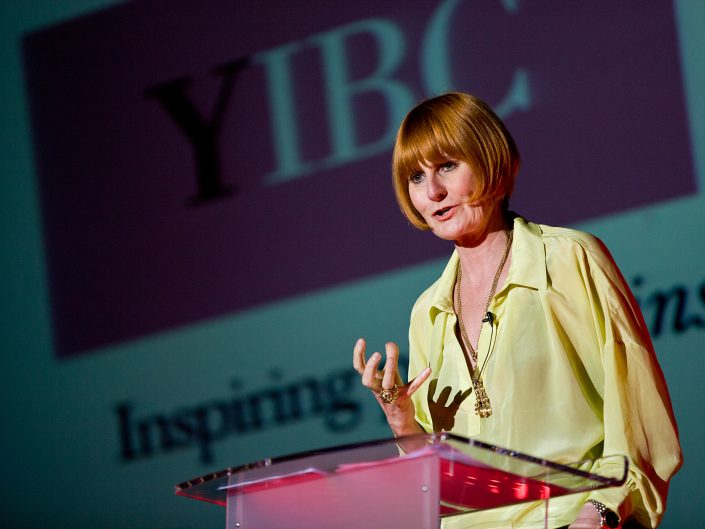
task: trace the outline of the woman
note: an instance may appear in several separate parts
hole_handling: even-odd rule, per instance
[[[395,436],[444,430],[563,463],[615,454],[627,454],[631,466],[626,486],[551,500],[550,526],[589,529],[615,526],[616,519],[631,519],[646,527],[656,527],[663,514],[669,480],[682,463],[677,433],[667,391],[645,324],[632,295],[605,247],[596,238],[578,231],[535,224],[507,211],[519,163],[519,154],[507,128],[484,102],[468,94],[450,93],[422,102],[407,115],[399,130],[393,156],[393,183],[401,210],[413,225],[454,243],[455,249],[441,277],[420,296],[411,312],[409,383],[404,385],[397,369],[398,347],[388,342],[383,371],[379,352],[365,360],[365,342],[360,338],[354,348],[354,365],[364,385],[373,391]],[[542,527],[543,511],[526,504],[506,508],[500,513],[480,513],[447,519],[444,527],[475,527],[501,516],[506,525],[493,521],[491,527]],[[596,462],[590,470],[609,475],[608,463]]]

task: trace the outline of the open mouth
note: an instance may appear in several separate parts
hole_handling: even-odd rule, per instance
[[[452,215],[453,212],[455,207],[453,206],[449,206],[435,211],[433,214],[434,217],[440,220],[444,220]]]

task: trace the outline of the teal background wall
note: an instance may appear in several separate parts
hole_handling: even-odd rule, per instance
[[[349,367],[353,341],[362,334],[375,349],[390,340],[405,344],[408,313],[415,297],[439,272],[445,260],[434,261],[269,304],[259,308],[102,349],[79,358],[59,362],[53,354],[45,259],[20,41],[26,33],[112,5],[110,1],[5,1],[0,8],[0,68],[3,73],[0,209],[1,221],[0,290],[2,296],[0,389],[2,396],[2,506],[4,527],[222,527],[225,511],[217,507],[172,496],[172,485],[207,471],[272,456],[388,435],[372,399],[356,383],[346,393],[355,410],[352,419],[341,410],[338,420],[353,426],[336,431],[323,414],[311,414],[300,422],[213,440],[211,459],[205,463],[197,445],[126,462],[122,459],[116,406],[129,401],[136,418],[174,414],[217,400],[233,400],[271,387],[281,387],[312,377],[322,384]],[[696,323],[705,319],[704,210],[705,156],[705,31],[705,3],[694,0],[677,0],[675,4],[693,161],[698,179],[698,194],[585,222],[577,226],[603,238],[641,302],[648,323],[665,322],[653,339],[668,383],[680,429],[686,463],[672,483],[669,510],[661,527],[671,529],[702,527],[705,518],[702,443],[705,419],[702,377],[704,326]],[[670,293],[676,287],[687,293],[684,320],[691,324],[674,328],[675,309],[671,303],[659,316],[657,295]],[[360,259],[375,259],[360,248]],[[659,185],[668,186],[669,175],[664,174]]]

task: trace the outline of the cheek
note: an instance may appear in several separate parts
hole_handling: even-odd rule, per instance
[[[419,188],[409,186],[409,195],[411,202],[414,207],[418,211],[423,215],[423,198],[421,194],[418,189]]]

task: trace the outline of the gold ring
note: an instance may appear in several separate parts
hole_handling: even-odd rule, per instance
[[[396,400],[398,396],[399,390],[398,386],[395,383],[392,388],[388,389],[382,389],[379,393],[379,397],[382,402],[386,404],[392,404]]]

